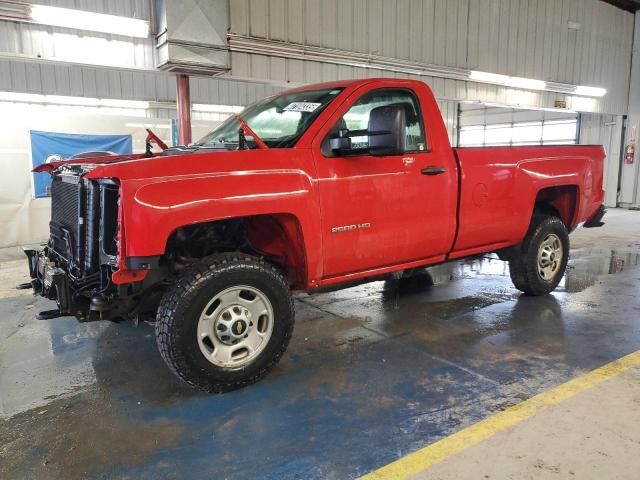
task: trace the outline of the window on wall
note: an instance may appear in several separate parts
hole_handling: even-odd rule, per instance
[[[459,114],[459,125],[458,146],[505,146],[530,145],[576,144],[578,140],[578,119],[576,114],[571,114],[555,112],[531,111],[492,107],[482,107],[474,106],[470,108],[461,108]]]

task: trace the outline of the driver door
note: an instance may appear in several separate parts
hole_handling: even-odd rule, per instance
[[[444,174],[433,176],[423,174],[422,170],[429,166],[436,166],[448,161],[429,149],[420,103],[414,91],[404,88],[365,88],[365,93],[360,89],[338,112],[338,118],[328,132],[323,133],[321,148],[314,148],[318,173],[319,194],[322,219],[323,273],[324,278],[344,275],[444,255],[451,246],[455,229],[455,215],[441,205],[450,205],[449,198],[456,191],[451,179],[455,179],[454,165],[447,165]],[[402,105],[406,114],[405,153],[373,156],[368,151],[368,128],[370,110],[386,105]],[[351,138],[352,150],[347,153],[332,151],[328,140],[346,131],[364,131],[364,135]]]

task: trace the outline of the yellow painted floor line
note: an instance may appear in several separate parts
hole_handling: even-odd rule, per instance
[[[517,424],[533,416],[538,413],[562,402],[581,392],[589,389],[636,366],[640,366],[640,351],[637,351],[535,396],[445,438],[401,458],[362,477],[361,480],[396,480],[405,479],[422,471],[492,436],[500,431]]]

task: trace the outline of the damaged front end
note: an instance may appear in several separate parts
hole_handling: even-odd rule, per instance
[[[57,168],[52,172],[50,237],[48,243],[40,250],[26,249],[33,292],[56,302],[58,309],[41,312],[38,317],[44,319],[73,315],[80,321],[125,318],[135,314],[133,307],[140,299],[133,300],[142,288],[140,284],[117,285],[112,278],[118,267],[119,230],[118,217],[120,185],[113,179],[89,179],[84,176],[92,169],[92,165],[68,164]]]

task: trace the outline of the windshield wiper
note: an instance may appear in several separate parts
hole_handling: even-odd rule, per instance
[[[247,134],[252,137],[254,142],[258,148],[263,149],[268,149],[268,147],[264,141],[256,134],[241,116],[237,114],[232,115],[240,124],[238,144],[238,149],[247,149],[248,145],[246,139]]]

